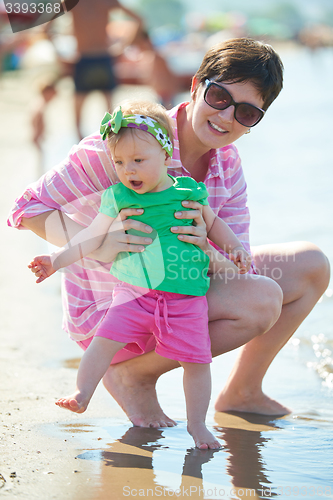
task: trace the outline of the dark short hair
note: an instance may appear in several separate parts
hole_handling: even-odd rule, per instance
[[[233,38],[225,41],[211,47],[205,55],[200,67],[195,75],[198,83],[202,83],[207,79],[215,78],[219,82],[223,81],[236,83],[249,81],[257,88],[264,102],[263,109],[267,109],[280,93],[283,85],[283,64],[279,56],[270,45],[248,38]]]

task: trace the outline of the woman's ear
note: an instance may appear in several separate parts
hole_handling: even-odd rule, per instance
[[[198,85],[198,81],[196,77],[197,76],[193,76],[192,80],[191,89],[191,95],[192,99],[194,98]]]

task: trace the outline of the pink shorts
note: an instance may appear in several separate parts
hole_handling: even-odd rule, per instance
[[[124,349],[136,354],[147,352],[147,345],[153,341],[156,345],[155,350],[161,356],[175,360],[194,363],[208,363],[212,362],[210,340],[208,329],[208,309],[206,296],[192,296],[154,290],[148,290],[122,283],[118,283],[114,289],[112,304],[95,335],[121,342],[128,343]]]

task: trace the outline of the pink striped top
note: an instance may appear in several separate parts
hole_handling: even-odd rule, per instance
[[[16,200],[8,221],[8,225],[22,229],[20,225],[21,217],[32,217],[54,209],[63,211],[75,221],[84,226],[88,226],[97,214],[102,192],[112,184],[119,182],[105,144],[99,133],[95,133],[74,146],[65,160],[47,173],[38,181],[28,186],[22,196]],[[116,280],[109,274],[110,264],[104,264],[89,258],[85,258],[63,270],[63,305],[64,311],[63,326],[73,339],[81,341],[92,336],[101,322],[111,302],[112,291]],[[224,219],[242,242],[245,248],[249,251],[249,212],[247,206],[246,186],[239,156],[234,144],[211,152],[210,164],[205,180],[209,195],[209,203],[214,212]],[[172,176],[191,175],[182,165],[180,159],[176,117],[180,107],[187,104],[183,103],[168,112],[175,122],[173,159],[169,171]]]

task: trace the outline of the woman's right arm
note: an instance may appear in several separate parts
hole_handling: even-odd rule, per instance
[[[77,234],[84,229],[81,225],[75,222],[63,213],[57,210],[51,210],[33,217],[22,217],[21,222],[21,226],[30,230],[43,239],[56,246],[61,247],[67,244],[69,240],[73,238]]]
[[[40,179],[27,187],[21,197],[16,200],[7,223],[12,227],[23,228],[33,231],[38,236],[59,247],[63,247],[72,238],[91,223],[98,209],[100,200],[100,194],[110,182],[117,182],[113,170],[112,163],[101,138],[97,135],[89,137],[73,148],[66,160],[53,169],[49,171]],[[150,233],[153,228],[146,228],[146,224],[126,218],[138,214],[134,209],[126,209],[121,212],[121,216],[116,219],[113,230],[109,232],[100,248],[89,257],[94,258],[102,262],[112,262],[119,251],[138,251],[137,245],[148,245],[146,238],[128,235],[124,232],[132,227],[144,233]],[[74,216],[78,214],[80,223],[74,221],[70,214]]]
[[[98,248],[101,244],[111,225],[115,219],[108,216],[103,213],[99,213],[88,227],[84,229],[77,234],[64,246],[54,252],[51,256],[52,265],[55,270],[66,267],[83,258]]]
[[[143,210],[137,209],[123,209],[115,220],[100,247],[88,256],[99,261],[107,263],[112,262],[120,251],[138,252],[142,252],[142,246],[144,247],[153,242],[149,235],[152,231],[152,228],[143,223],[133,219],[127,219],[127,217],[141,214]],[[23,227],[32,231],[37,235],[55,246],[62,247],[66,245],[73,237],[85,228],[74,221],[60,211],[54,210],[29,218],[22,217],[21,224]],[[130,235],[125,232],[131,229],[135,229],[147,234],[147,236],[138,236]]]

